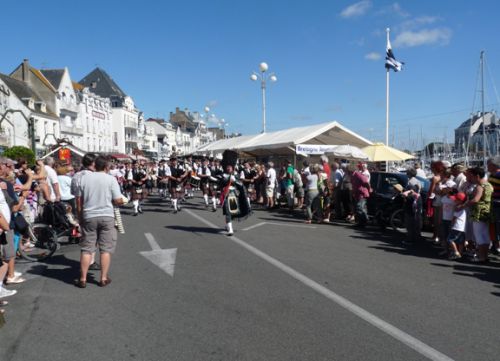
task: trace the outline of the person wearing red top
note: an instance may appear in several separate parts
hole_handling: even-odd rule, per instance
[[[323,167],[323,172],[326,173],[328,181],[329,179],[330,181],[331,173],[331,169],[329,164],[328,163],[328,158],[326,155],[322,155],[320,158],[322,167]]]
[[[357,226],[364,227],[368,221],[367,206],[367,200],[370,194],[371,188],[367,177],[360,171],[354,171],[351,178],[352,186],[352,193],[355,203],[356,207],[355,214],[355,218]]]
[[[496,255],[500,255],[500,156],[496,156],[496,157],[488,159],[487,167],[489,174],[488,181],[493,187],[493,191],[491,205],[491,213],[492,213],[495,230],[495,236],[493,240],[493,246],[491,251]]]

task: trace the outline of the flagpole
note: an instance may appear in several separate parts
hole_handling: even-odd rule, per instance
[[[389,83],[390,77],[389,72],[389,68],[387,68],[386,71],[386,146],[389,146]],[[389,35],[390,29],[388,28],[386,29],[387,37],[387,44],[389,44]],[[385,166],[387,173],[389,170],[389,163],[387,160]]]
[[[389,72],[389,68],[387,68],[386,71],[386,146],[389,146],[389,76],[390,78]],[[390,29],[388,28],[386,29],[387,37],[387,44],[389,44],[389,35]]]

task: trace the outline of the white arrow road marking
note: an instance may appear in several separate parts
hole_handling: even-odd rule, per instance
[[[161,249],[154,237],[151,233],[145,233],[145,236],[149,243],[152,250],[150,251],[143,251],[139,253],[156,265],[165,272],[172,277],[174,276],[174,271],[176,259],[177,248],[167,249]]]
[[[398,328],[353,303],[347,299],[327,288],[290,267],[256,248],[235,236],[231,236],[227,238],[244,248],[256,256],[274,266],[298,281],[322,295],[385,333],[391,336],[430,360],[439,361],[453,361],[453,359]],[[185,212],[212,228],[217,229],[221,229],[206,219],[186,208]]]
[[[306,228],[316,228],[316,226],[296,225],[292,224],[288,224],[273,222],[261,222],[256,224],[242,229],[242,231],[246,231],[257,228],[264,225],[268,224],[269,225],[273,225],[287,227]]]

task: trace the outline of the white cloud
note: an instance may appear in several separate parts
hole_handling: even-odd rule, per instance
[[[423,26],[433,24],[441,20],[443,20],[439,17],[435,16],[421,16],[410,20],[405,21],[399,26],[403,31],[410,30]]]
[[[397,36],[393,43],[394,47],[412,47],[424,45],[444,45],[448,44],[450,40],[452,35],[452,31],[448,28],[436,28],[434,29],[422,29],[418,31],[404,31]]]
[[[399,4],[399,3],[396,2],[388,6],[386,6],[377,11],[375,14],[379,16],[390,15],[395,15],[399,16],[403,18],[406,18],[410,16],[410,13],[404,10]]]
[[[373,61],[377,61],[381,59],[382,55],[379,53],[375,52],[371,52],[365,55],[365,59]]]
[[[395,13],[402,17],[407,17],[411,15],[407,12],[408,11],[403,10],[401,6],[396,2],[391,5],[391,10]]]
[[[347,18],[358,17],[363,15],[371,8],[372,4],[371,0],[365,0],[358,2],[351,5],[345,8],[340,14],[342,17]]]

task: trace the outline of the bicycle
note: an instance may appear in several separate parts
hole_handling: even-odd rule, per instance
[[[26,233],[27,238],[23,236],[20,244],[19,251],[22,258],[28,261],[37,262],[42,261],[52,256],[59,247],[59,244],[57,234],[51,226],[43,223],[32,223],[28,222],[28,229]]]

